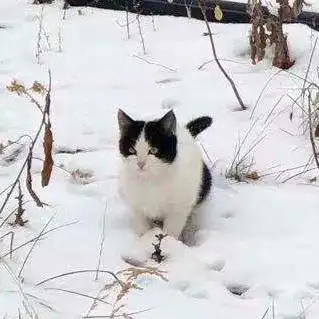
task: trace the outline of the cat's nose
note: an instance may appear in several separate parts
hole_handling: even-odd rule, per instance
[[[144,161],[138,161],[137,164],[140,169],[143,169],[145,166],[146,162]]]

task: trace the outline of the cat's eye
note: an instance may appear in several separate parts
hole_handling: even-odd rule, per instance
[[[158,149],[155,147],[151,147],[149,150],[149,154],[150,154],[154,155],[158,153]]]
[[[130,154],[136,154],[136,150],[132,147],[128,147],[130,148],[128,150]]]

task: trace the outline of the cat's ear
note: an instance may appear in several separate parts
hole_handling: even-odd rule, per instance
[[[125,132],[134,122],[134,120],[126,114],[123,110],[119,109],[117,115],[119,128],[121,133]]]
[[[162,117],[159,121],[159,123],[167,132],[174,133],[176,132],[176,118],[174,113],[173,110],[171,110]]]

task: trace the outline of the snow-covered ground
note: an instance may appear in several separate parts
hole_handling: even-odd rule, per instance
[[[102,241],[101,269],[115,272],[131,267],[123,260],[123,256],[142,260],[144,254],[152,251],[151,241],[140,242],[131,230],[129,212],[121,201],[117,191],[117,170],[119,163],[117,148],[118,132],[116,118],[117,107],[122,107],[136,117],[156,116],[173,107],[181,123],[206,113],[214,118],[213,126],[203,133],[199,140],[213,164],[214,186],[212,197],[202,211],[202,226],[195,246],[189,247],[166,237],[163,242],[163,251],[168,258],[159,265],[147,257],[146,265],[165,271],[166,281],[155,275],[143,275],[133,281],[143,289],[131,289],[116,305],[126,305],[118,311],[130,313],[148,310],[131,316],[135,318],[214,318],[218,319],[299,318],[313,319],[319,317],[319,231],[319,185],[308,181],[318,175],[316,169],[301,174],[312,153],[308,135],[302,132],[303,112],[292,101],[300,92],[313,45],[317,34],[303,25],[287,25],[291,55],[297,61],[289,73],[274,69],[269,58],[255,66],[250,62],[247,36],[249,25],[212,24],[217,50],[223,64],[234,80],[249,110],[239,113],[235,96],[214,62],[197,69],[201,65],[212,58],[209,39],[201,34],[206,31],[203,22],[184,18],[160,17],[140,17],[147,54],[144,56],[134,14],[129,16],[131,38],[127,41],[125,13],[87,8],[67,9],[64,21],[60,3],[44,7],[40,62],[36,63],[37,37],[42,6],[27,5],[25,0],[0,0],[0,7],[0,64],[0,143],[4,144],[24,134],[35,136],[42,114],[29,100],[8,92],[6,87],[14,78],[28,86],[36,80],[47,85],[49,66],[52,74],[52,101],[51,114],[55,148],[82,149],[78,154],[54,154],[55,167],[48,187],[42,188],[40,182],[41,161],[34,159],[32,168],[34,188],[42,200],[51,206],[38,209],[28,196],[23,178],[21,184],[25,198],[25,218],[30,221],[23,227],[12,227],[6,223],[0,227],[0,236],[14,230],[14,248],[39,235],[50,218],[54,215],[46,230],[65,225],[38,240],[18,279],[18,275],[32,244],[17,250],[10,261],[8,236],[0,243],[0,267],[0,318],[27,318],[64,319],[110,315],[118,290],[106,286],[114,280],[110,275],[101,273],[96,282],[92,272],[69,275],[36,285],[47,278],[74,271],[96,269]],[[251,170],[262,176],[259,180],[238,184],[224,177],[233,159],[237,144],[249,132],[240,154],[245,153],[259,138],[263,138],[246,159],[255,161]],[[0,154],[0,192],[13,182],[27,154],[29,139],[25,137],[20,140],[25,146],[14,161],[7,160],[17,146],[13,145]],[[316,81],[319,55],[316,50],[308,78]],[[13,196],[0,218],[5,218],[18,204]],[[32,155],[43,159],[42,136]],[[75,180],[69,174],[78,170],[91,174]],[[89,312],[95,296],[100,297]],[[4,191],[0,198],[2,203],[7,195]]]

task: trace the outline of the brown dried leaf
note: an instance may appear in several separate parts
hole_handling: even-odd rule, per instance
[[[42,179],[41,183],[43,188],[49,184],[49,183],[53,167],[52,149],[53,145],[53,137],[51,129],[51,125],[50,123],[45,126],[44,143],[43,141],[44,153],[44,157],[45,155],[42,171],[41,173]]]

